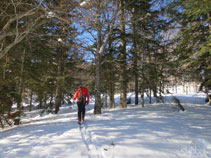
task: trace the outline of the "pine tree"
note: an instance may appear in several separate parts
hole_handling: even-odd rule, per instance
[[[203,86],[207,89],[211,89],[211,82],[210,78],[211,78],[210,74],[211,70],[210,64],[211,58],[211,42],[210,38],[211,32],[210,25],[211,1],[189,0],[185,0],[183,1],[173,1],[169,5],[169,12],[177,23],[180,28],[180,33],[177,37],[177,41],[178,43],[175,52],[177,55],[180,62],[180,66],[183,68],[183,72],[187,71],[186,80],[191,80],[193,77],[197,81],[201,81]],[[205,72],[204,75],[200,76],[200,72]]]

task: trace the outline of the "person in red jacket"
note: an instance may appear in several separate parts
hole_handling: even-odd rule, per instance
[[[81,124],[81,121],[84,121],[85,115],[85,108],[86,104],[89,104],[89,95],[88,91],[86,87],[82,87],[78,88],[78,89],[74,95],[74,98],[72,99],[76,100],[77,98],[78,112],[78,123]]]

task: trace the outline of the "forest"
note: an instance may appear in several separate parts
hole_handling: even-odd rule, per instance
[[[144,106],[144,92],[150,97],[156,97],[158,102],[162,99],[162,95],[168,92],[168,86],[175,87],[182,84],[187,91],[189,84],[194,84],[197,91],[202,91],[207,94],[207,99],[211,104],[211,0],[206,0],[0,0],[0,123],[1,127],[20,123],[20,116],[24,114],[24,110],[26,103],[28,109],[38,108],[45,112],[57,114],[64,103],[71,104],[71,98],[79,86],[86,86],[91,96],[95,99],[94,114],[100,114],[104,100],[109,98],[109,108],[115,108],[114,96],[116,93],[120,94],[120,108],[127,108],[128,97],[127,92],[135,91],[135,104],[139,104],[139,94],[141,98],[141,105]]]

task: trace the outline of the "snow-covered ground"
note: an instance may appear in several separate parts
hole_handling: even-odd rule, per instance
[[[22,121],[22,125],[8,129],[0,130],[0,158],[211,158],[211,106],[204,102],[204,94],[195,94],[193,93],[188,95],[180,93],[176,95],[180,100],[186,110],[184,112],[176,110],[171,99],[171,95],[165,97],[166,103],[156,103],[150,104],[146,103],[143,109],[141,105],[135,106],[133,104],[129,105],[127,109],[103,109],[103,114],[99,115],[93,115],[93,101],[87,107],[87,112],[85,124],[80,129],[76,121],[77,113],[76,105],[70,106],[63,106],[58,115],[51,114],[40,117],[38,111],[27,112]],[[134,100],[133,95],[131,95],[133,101]]]

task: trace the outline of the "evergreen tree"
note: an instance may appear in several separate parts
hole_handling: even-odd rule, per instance
[[[203,86],[207,89],[211,89],[211,82],[210,78],[211,70],[210,64],[211,58],[211,39],[210,41],[211,33],[210,21],[211,7],[211,1],[191,0],[186,0],[182,1],[178,1],[173,1],[169,5],[169,12],[175,22],[175,26],[179,26],[180,32],[177,37],[177,47],[175,50],[176,54],[183,72],[187,71],[185,78],[189,80],[193,78],[197,81],[201,80]],[[200,73],[203,74],[204,75],[200,75]]]

